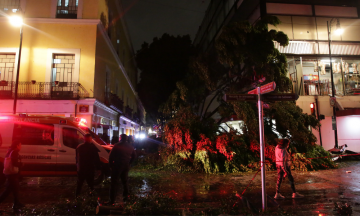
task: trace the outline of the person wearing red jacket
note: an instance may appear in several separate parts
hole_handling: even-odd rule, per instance
[[[289,180],[293,194],[292,193],[292,198],[303,198],[304,196],[296,192],[294,183],[294,179],[291,173],[291,157],[288,151],[287,150],[289,146],[290,141],[287,139],[281,139],[275,149],[276,165],[277,170],[278,174],[276,189],[275,199],[284,199],[285,197],[280,194],[280,187],[283,179],[287,176]]]

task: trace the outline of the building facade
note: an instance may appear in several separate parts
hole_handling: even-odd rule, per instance
[[[3,31],[0,35],[0,114],[12,114],[16,82],[16,73],[19,66],[18,98],[16,113],[25,113],[29,115],[53,115],[84,118],[88,127],[108,141],[115,140],[123,133],[133,135],[139,132],[145,120],[145,111],[137,95],[136,89],[138,72],[134,59],[134,52],[125,21],[122,17],[123,11],[121,4],[115,0],[0,0],[0,27]],[[20,65],[18,65],[20,35],[19,34],[19,27],[12,26],[9,22],[9,17],[20,14],[23,18],[23,33]]]
[[[301,107],[304,113],[311,114],[310,104],[314,104],[316,117],[320,120],[321,115],[326,116],[321,122],[320,132],[313,130],[320,144],[326,149],[334,148],[335,142],[335,136],[334,129],[337,129],[337,140],[339,146],[347,143],[349,150],[360,151],[360,123],[360,69],[360,2],[355,0],[336,1],[332,0],[294,0],[290,1],[280,0],[213,0],[210,4],[198,33],[194,41],[195,45],[205,51],[211,49],[216,39],[221,33],[221,28],[231,22],[243,20],[247,20],[252,24],[263,17],[269,15],[277,16],[281,20],[281,24],[277,26],[269,26],[269,30],[274,29],[278,31],[282,31],[288,35],[290,42],[288,46],[283,47],[276,43],[274,44],[279,51],[287,55],[288,65],[288,77],[293,81],[293,92],[300,96],[296,103]],[[331,83],[331,74],[333,73],[334,87]],[[338,34],[337,29],[343,29],[342,34]],[[334,90],[335,100],[331,98]],[[335,116],[333,111],[335,105]],[[331,44],[329,50],[329,40]]]

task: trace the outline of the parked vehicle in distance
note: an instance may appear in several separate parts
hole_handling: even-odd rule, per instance
[[[77,172],[76,166],[75,151],[78,145],[84,142],[84,135],[89,132],[93,138],[92,142],[98,148],[100,158],[102,165],[102,169],[97,172],[95,182],[99,184],[108,172],[108,167],[109,153],[112,148],[103,141],[85,125],[82,119],[76,118],[71,118],[52,116],[6,116],[2,115],[0,118],[0,184],[4,183],[5,177],[2,173],[5,155],[7,150],[11,144],[13,139],[18,139],[22,144],[22,148],[20,154],[21,161],[23,165],[20,172],[20,176],[76,176]]]

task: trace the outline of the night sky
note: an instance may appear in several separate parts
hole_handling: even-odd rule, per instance
[[[140,49],[141,45],[144,41],[151,43],[154,37],[161,37],[164,33],[168,33],[171,35],[182,35],[189,34],[193,40],[204,16],[210,0],[121,0],[125,13],[125,17],[135,52]]]

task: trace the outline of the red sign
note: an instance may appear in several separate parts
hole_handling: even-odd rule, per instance
[[[260,91],[261,95],[262,94],[268,93],[274,91],[276,87],[276,83],[274,82],[270,82],[272,83],[269,83],[265,85],[261,86]],[[248,94],[258,94],[257,89],[256,87],[256,89],[249,91]]]
[[[89,105],[79,105],[79,112],[81,113],[85,113],[89,112]]]

